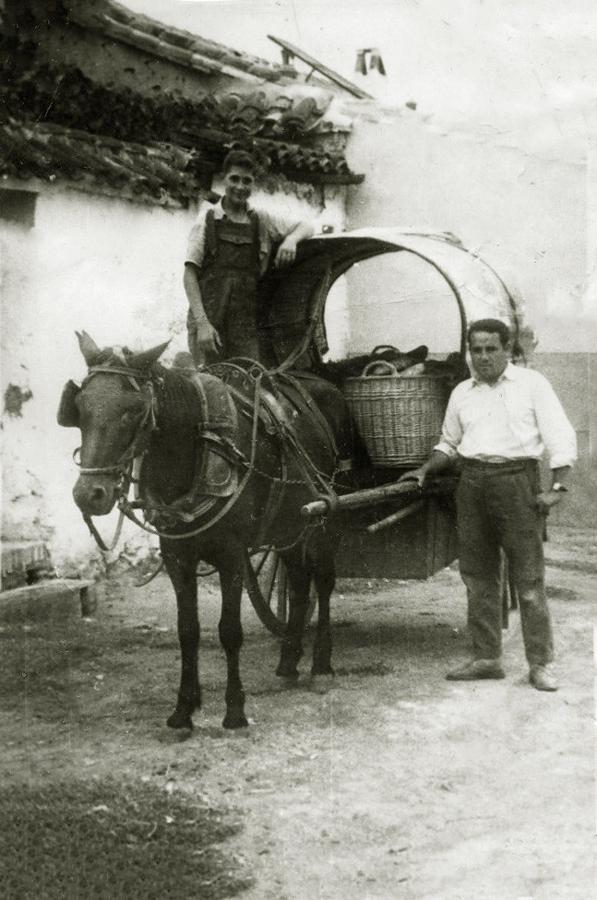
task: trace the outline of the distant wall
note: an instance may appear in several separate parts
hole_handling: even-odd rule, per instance
[[[597,527],[597,353],[536,353],[532,365],[547,377],[557,393],[576,432],[579,457],[572,474],[570,491],[554,511],[551,519],[554,523],[574,526]]]
[[[197,210],[169,209],[84,193],[59,185],[35,188],[19,216],[18,203],[10,204],[10,217],[0,215],[0,289],[2,306],[3,484],[3,536],[11,539],[40,538],[48,540],[56,563],[90,559],[97,553],[70,495],[77,474],[71,456],[79,441],[79,431],[56,426],[56,410],[62,386],[70,377],[80,381],[86,369],[73,331],[86,329],[100,346],[117,345],[146,348],[172,338],[164,360],[186,347],[185,319],[187,306],[182,285],[182,268],[187,236]],[[322,215],[322,220],[340,229],[344,219],[344,195],[342,190],[318,190],[298,197],[289,192],[255,196],[263,205],[301,217]],[[124,530],[124,541],[136,547],[143,533],[130,526]],[[107,534],[114,525],[113,518],[97,522]],[[22,192],[28,183],[14,183]],[[335,315],[342,321],[341,304]]]
[[[567,160],[529,154],[515,148],[500,146],[499,137],[439,131],[411,110],[380,111],[364,103],[346,106],[355,121],[347,156],[352,169],[365,173],[365,183],[350,189],[348,205],[348,227],[387,226],[452,231],[468,248],[477,251],[525,301],[528,320],[536,330],[542,352],[591,351],[597,346],[597,295],[590,287],[594,272],[596,236],[595,215],[588,202],[593,179],[586,159]],[[389,289],[380,275],[379,292]]]

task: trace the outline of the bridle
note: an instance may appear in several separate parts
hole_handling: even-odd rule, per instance
[[[148,397],[143,413],[136,428],[132,441],[114,465],[99,467],[82,467],[79,461],[80,447],[74,451],[73,458],[79,469],[81,475],[115,475],[120,477],[117,502],[119,510],[119,517],[114,536],[110,544],[106,544],[96,528],[89,514],[83,513],[83,518],[100,549],[104,552],[110,552],[118,543],[128,502],[127,498],[130,486],[133,481],[133,468],[136,460],[140,461],[147,450],[150,436],[157,426],[156,418],[157,402],[151,377],[146,373],[128,368],[106,365],[97,365],[89,368],[87,376],[81,386],[81,391],[94,376],[101,373],[125,376],[135,391],[140,392],[146,389]]]
[[[81,448],[76,449],[73,455],[82,475],[116,475],[125,476],[130,472],[134,459],[142,455],[146,449],[150,434],[156,427],[156,409],[157,403],[152,382],[149,376],[144,373],[122,367],[114,367],[106,365],[98,365],[90,368],[81,387],[81,391],[94,375],[101,373],[114,374],[125,376],[135,391],[142,392],[142,386],[147,389],[148,396],[144,411],[137,427],[132,441],[115,465],[99,467],[82,467],[76,458]]]

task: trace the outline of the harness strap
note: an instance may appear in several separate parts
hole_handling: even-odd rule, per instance
[[[115,465],[103,467],[79,467],[81,475],[120,474],[124,475],[132,462],[135,458],[143,455],[146,451],[150,435],[156,425],[155,398],[152,385],[148,382],[150,398],[142,418],[133,438],[132,442]],[[77,448],[76,453],[81,449]]]
[[[281,466],[282,470],[280,478],[272,478],[264,511],[258,533],[255,542],[255,546],[259,547],[263,545],[271,525],[275,520],[284,499],[288,482],[286,461],[282,453],[281,460]]]
[[[339,453],[335,437],[329,423],[318,406],[307,392],[296,376],[280,372],[279,377],[286,380],[296,389],[307,408],[316,420],[319,426],[326,436],[335,458],[339,458]]]
[[[333,496],[328,477],[320,472],[292,430],[265,397],[261,396],[263,407],[269,411],[269,418],[263,421],[267,431],[271,431],[270,423],[272,423],[286,450],[292,454],[306,485],[311,491],[314,497],[324,496],[331,499]],[[225,369],[237,369],[253,378],[256,391],[261,389],[263,379],[268,378],[268,387],[278,403],[282,399],[288,402],[293,402],[280,389],[271,375],[261,364],[248,360],[252,367],[248,372],[236,362],[220,363],[213,367],[215,371],[224,370],[220,377],[225,380],[229,391],[246,407],[250,408],[251,403],[244,393],[227,381],[225,377]],[[326,436],[333,455],[337,460],[338,452],[334,437],[328,424],[318,407],[307,393],[296,385],[292,376],[282,376],[292,385],[296,386],[296,391],[320,426],[325,440]],[[276,373],[281,377],[281,373]]]
[[[124,514],[142,529],[150,533],[169,540],[184,540],[198,535],[211,528],[227,514],[240,498],[248,483],[251,476],[254,472],[254,467],[257,445],[260,397],[259,382],[255,387],[253,425],[252,426],[251,457],[245,473],[235,493],[228,499],[217,513],[206,522],[189,532],[182,534],[174,534],[161,532],[157,529],[151,528],[144,524],[136,517],[130,504],[124,499],[122,506]]]
[[[140,382],[148,388],[149,400],[132,442],[115,465],[102,467],[83,467],[78,463],[81,475],[125,474],[134,458],[143,454],[146,449],[143,445],[148,443],[150,434],[156,426],[156,402],[153,385],[149,374],[141,371],[124,367],[105,365],[96,365],[89,368],[88,373],[82,384],[82,388],[95,375],[99,373],[117,374],[126,377],[135,391],[141,392]],[[81,449],[77,448],[73,457]],[[145,430],[148,425],[147,433]]]

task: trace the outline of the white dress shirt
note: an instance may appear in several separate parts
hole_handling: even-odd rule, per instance
[[[576,435],[549,381],[537,371],[508,363],[505,370],[495,384],[491,385],[472,377],[458,384],[451,394],[444,420],[440,442],[434,448],[450,457],[457,456],[482,460],[539,459],[547,451],[551,468],[571,466],[577,458]]]

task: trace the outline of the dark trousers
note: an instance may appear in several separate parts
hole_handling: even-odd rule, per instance
[[[502,608],[500,547],[505,552],[513,582],[517,590],[526,656],[530,665],[545,665],[553,659],[553,643],[551,623],[545,595],[543,544],[544,518],[535,505],[535,499],[540,488],[538,465],[533,459],[508,465],[465,463],[456,495],[460,567],[461,576],[467,589],[469,626],[475,659],[497,659],[501,654]]]

